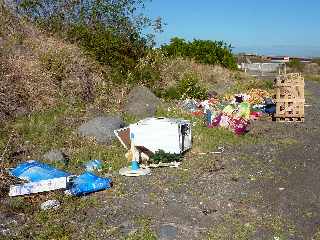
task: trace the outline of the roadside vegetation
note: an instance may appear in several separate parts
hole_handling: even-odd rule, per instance
[[[116,141],[110,146],[101,145],[92,140],[79,138],[75,132],[80,123],[94,116],[93,108],[103,115],[118,113],[122,108],[129,90],[136,85],[145,85],[168,104],[164,107],[157,110],[157,116],[180,117],[191,120],[193,124],[194,144],[192,151],[185,156],[189,161],[187,166],[216,172],[215,163],[204,165],[210,161],[208,156],[201,157],[201,163],[199,154],[215,151],[220,147],[264,143],[259,134],[249,134],[239,137],[225,129],[208,129],[203,126],[203,119],[184,113],[177,106],[176,102],[186,98],[207,99],[209,91],[216,91],[219,96],[245,91],[253,88],[272,89],[272,82],[268,81],[262,82],[236,70],[236,62],[230,45],[223,41],[194,40],[190,42],[175,37],[166,45],[154,50],[154,34],[164,29],[161,18],[152,20],[143,15],[144,1],[129,0],[109,1],[88,0],[90,1],[21,0],[13,1],[17,7],[11,10],[0,0],[0,168],[10,168],[27,159],[40,159],[43,154],[53,148],[64,150],[71,159],[67,166],[56,162],[55,166],[75,174],[83,171],[83,163],[91,159],[101,159],[105,164],[102,174],[110,174],[129,164],[125,160],[125,149]],[[29,215],[27,227],[20,229],[21,238],[51,239],[72,239],[75,233],[90,239],[100,238],[98,229],[104,229],[104,237],[118,234],[118,229],[109,228],[102,218],[87,224],[90,229],[78,229],[76,223],[94,207],[98,207],[102,200],[96,195],[89,198],[69,198],[58,192],[38,197],[16,198],[7,205],[0,206],[0,210],[4,212]],[[131,235],[127,239],[156,239],[155,235],[150,229],[150,223],[147,218],[137,219],[139,230]],[[62,203],[61,212],[41,212],[38,208],[39,202],[49,197],[59,199]],[[125,194],[120,182],[113,190],[115,195]],[[178,172],[181,182],[188,180],[188,173]],[[128,124],[137,120],[129,116],[123,116]],[[0,187],[0,198],[5,194]],[[211,233],[211,239],[219,239]],[[222,232],[218,237],[228,233]]]

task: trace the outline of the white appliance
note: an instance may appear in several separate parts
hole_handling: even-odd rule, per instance
[[[162,150],[167,153],[180,154],[186,151],[191,148],[192,144],[191,126],[190,121],[185,120],[181,119],[157,118],[147,118],[129,126],[130,130],[130,134],[133,134],[134,138],[134,145],[143,147],[154,153],[159,150]]]

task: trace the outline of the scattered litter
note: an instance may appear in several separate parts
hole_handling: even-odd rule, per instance
[[[40,205],[41,210],[45,210],[44,211],[52,209],[56,210],[57,209],[60,207],[60,202],[57,200],[49,200],[45,202]]]
[[[192,99],[187,99],[183,101],[181,105],[184,110],[191,113],[196,112],[198,109],[198,105],[197,101],[196,101]]]
[[[279,191],[281,191],[285,190],[285,188],[279,188]]]
[[[151,172],[150,168],[146,167],[147,168],[140,167],[139,163],[140,161],[140,154],[139,150],[135,147],[134,142],[135,135],[132,132],[130,135],[131,147],[126,156],[129,161],[131,161],[131,166],[120,169],[119,174],[124,176],[133,177],[149,175]]]
[[[10,171],[11,175],[24,180],[28,181],[28,183],[12,186],[10,188],[9,196],[18,196],[51,191],[61,189],[67,189],[71,195],[79,196],[98,191],[106,189],[111,188],[112,179],[108,178],[102,178],[95,175],[91,173],[87,172],[79,176],[75,176],[61,170],[59,170],[49,165],[32,160],[19,165],[14,169]]]
[[[101,171],[103,167],[103,164],[101,160],[94,160],[90,161],[84,164],[86,171],[91,172],[97,171]]]
[[[131,167],[127,167],[120,169],[119,174],[123,176],[132,177],[143,176],[152,174],[151,173],[151,171],[149,167],[145,168],[142,166],[141,165],[138,169],[134,169],[130,166]]]
[[[111,188],[112,184],[112,180],[109,178],[105,178],[99,177],[89,172],[85,172],[85,173],[77,177],[73,180],[71,188],[67,190],[67,194],[71,193],[69,194],[76,196],[80,196],[87,195],[87,194]]]
[[[203,152],[197,154],[201,155],[216,154],[221,154],[225,151],[224,147],[218,147],[218,150],[220,151],[210,152],[205,153]]]
[[[191,126],[190,121],[180,119],[158,118],[147,118],[134,124],[129,125],[129,127],[124,128],[114,131],[119,140],[125,148],[129,150],[126,156],[129,161],[131,161],[131,166],[124,168],[119,171],[120,174],[126,176],[138,176],[151,174],[149,166],[153,168],[160,167],[176,167],[181,164],[174,163],[181,161],[181,154],[190,149],[192,145]]]
[[[20,179],[32,182],[37,182],[39,181],[65,177],[65,178],[72,175],[68,173],[61,170],[59,170],[47,164],[39,162],[34,160],[30,160],[19,165],[17,167],[10,171],[10,174]]]
[[[181,164],[181,162],[177,162],[176,161],[172,162],[166,163],[161,162],[157,164],[156,163],[152,163],[147,165],[141,164],[140,166],[143,168],[148,168],[146,167],[153,168],[158,168],[165,167],[174,168],[178,168]]]
[[[24,183],[26,184],[10,186],[9,196],[13,197],[14,196],[28,195],[31,194],[45,192],[61,189],[66,189],[68,185],[69,179],[68,177],[59,177],[61,178],[56,178],[45,180],[38,181],[34,182]]]
[[[18,185],[10,186],[9,196],[15,196],[26,195],[35,193],[46,192],[55,190],[60,189],[66,189],[69,179],[70,174],[61,170],[59,170],[46,164],[32,160],[26,162],[19,165],[15,168],[10,171],[10,174],[20,179],[28,181],[28,183]]]

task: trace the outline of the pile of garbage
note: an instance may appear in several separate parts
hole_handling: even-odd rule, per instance
[[[238,94],[226,96],[222,101],[216,98],[211,98],[207,100],[199,102],[193,99],[187,99],[180,104],[184,110],[195,116],[203,116],[207,127],[211,128],[220,127],[228,129],[238,135],[242,135],[248,132],[250,128],[250,121],[259,119],[263,116],[272,116],[276,110],[276,106],[273,100],[269,97],[269,93],[263,90],[257,89],[252,89],[246,94]]]

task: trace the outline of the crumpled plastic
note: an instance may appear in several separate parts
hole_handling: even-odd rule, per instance
[[[238,135],[242,135],[246,133],[248,131],[249,121],[243,118],[232,117],[221,113],[213,119],[211,127],[222,127],[228,129],[229,129]]]
[[[36,182],[44,180],[47,180],[55,178],[66,177],[70,176],[71,174],[55,168],[47,164],[39,162],[34,160],[30,160],[30,161],[25,162],[18,165],[17,167],[10,171],[10,174],[18,178],[32,182]]]
[[[70,194],[76,196],[80,196],[99,191],[108,189],[112,187],[112,180],[109,178],[105,178],[99,177],[94,174],[89,172],[85,172],[85,173],[81,175],[74,179],[72,186],[69,190]]]
[[[250,119],[250,114],[251,110],[250,109],[251,105],[247,102],[244,102],[240,103],[238,107],[238,111],[237,116],[248,120]]]

